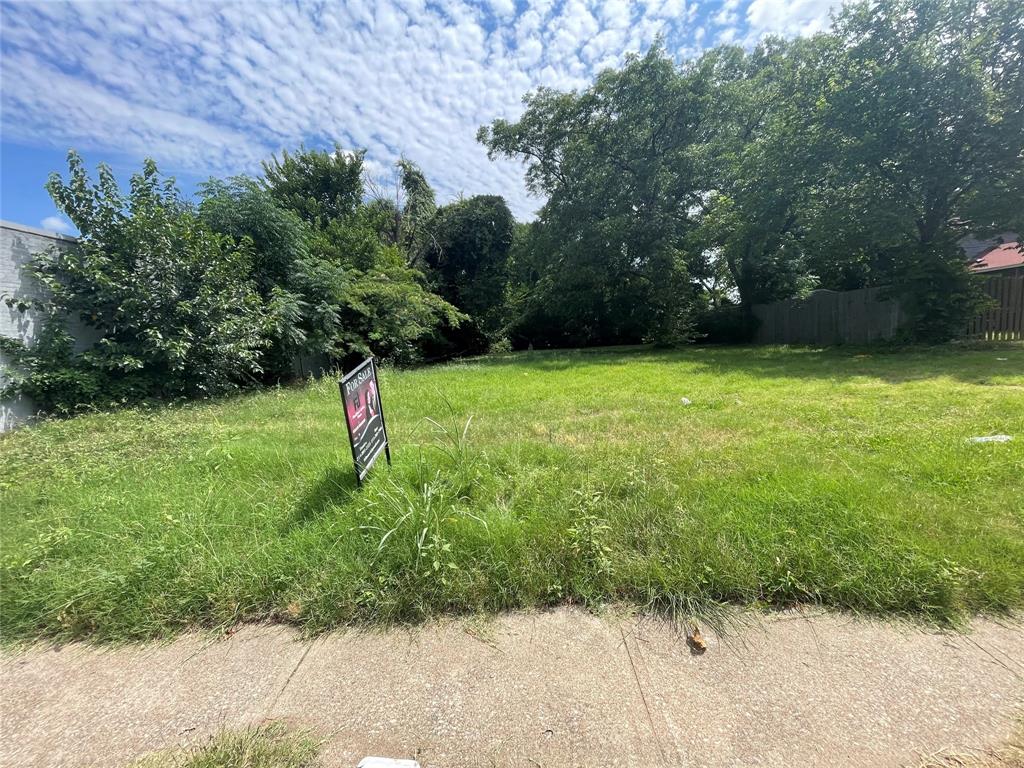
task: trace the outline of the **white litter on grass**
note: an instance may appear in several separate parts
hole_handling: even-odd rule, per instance
[[[680,397],[680,402],[684,405],[690,405],[692,402],[689,398],[685,397]]]
[[[1006,361],[1009,359],[1005,357],[997,357],[996,360],[999,361]]]
[[[372,756],[366,756],[358,764],[357,768],[420,768],[418,761],[409,759],[400,759]]]
[[[972,437],[968,439],[968,442],[975,443],[1003,443],[1011,441],[1013,437],[1009,435],[1001,435],[982,436],[978,437]]]

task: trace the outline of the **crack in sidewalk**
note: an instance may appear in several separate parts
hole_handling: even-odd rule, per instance
[[[269,718],[271,712],[278,702],[292,680],[295,676],[315,643],[309,642],[306,646],[294,667],[275,696],[273,697],[264,710],[264,718]]]
[[[624,646],[643,705],[644,705],[654,741],[662,761],[666,761],[666,755],[659,737],[652,713],[642,686],[638,672],[629,647],[625,633],[620,624],[619,629],[622,639],[622,645]]]

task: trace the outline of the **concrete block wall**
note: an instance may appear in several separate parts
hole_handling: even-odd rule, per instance
[[[22,314],[16,307],[10,308],[1,299],[14,296],[41,297],[41,287],[24,274],[23,268],[33,255],[53,247],[66,248],[75,242],[74,238],[11,222],[0,221],[0,335],[31,344],[37,331],[36,319],[31,311]],[[31,418],[36,410],[32,402],[24,398],[0,400],[0,432],[5,431]],[[0,352],[0,381],[6,381],[10,370],[10,361]]]

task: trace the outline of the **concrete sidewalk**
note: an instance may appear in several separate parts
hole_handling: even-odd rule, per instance
[[[722,639],[707,631],[708,652],[696,657],[670,626],[661,621],[595,617],[578,611],[563,610],[537,615],[509,615],[488,624],[449,622],[413,630],[332,634],[311,643],[298,642],[294,631],[280,627],[246,627],[224,641],[191,634],[168,644],[107,651],[78,645],[3,655],[0,766],[118,766],[155,749],[197,743],[216,730],[278,718],[323,735],[326,766],[353,766],[366,754],[416,758],[425,766],[882,766],[915,765],[940,749],[965,750],[996,746],[1008,737],[1024,702],[1024,629],[979,620],[968,635],[945,634],[834,615],[781,614],[751,619]]]

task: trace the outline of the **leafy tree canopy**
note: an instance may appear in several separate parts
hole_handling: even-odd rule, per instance
[[[283,150],[281,159],[274,157],[263,165],[267,188],[283,207],[293,211],[310,224],[321,224],[350,215],[362,201],[363,191],[362,177],[364,152],[346,152],[336,143],[334,151],[311,150],[304,147],[293,153]]]
[[[499,120],[478,134],[492,156],[518,157],[525,161],[528,187],[549,197],[540,214],[541,225],[551,233],[543,238],[552,248],[547,259],[533,262],[539,275],[531,288],[527,313],[549,325],[560,343],[611,343],[675,337],[684,334],[689,294],[681,244],[692,206],[699,201],[699,190],[694,184],[692,144],[700,127],[699,96],[689,78],[682,78],[659,45],[643,56],[631,56],[621,71],[605,70],[591,87],[581,93],[559,93],[543,88],[525,97],[526,111],[517,123]]]
[[[269,297],[274,287],[286,284],[295,262],[307,256],[308,227],[296,212],[283,207],[264,185],[249,177],[237,176],[225,180],[212,178],[200,186],[200,198],[199,215],[212,230],[228,235],[239,241],[247,238],[251,243],[254,257],[252,267],[253,278],[263,298]]]
[[[720,267],[725,266],[735,299],[744,307],[799,295],[817,285],[843,289],[884,283],[905,299],[916,337],[933,340],[954,335],[978,303],[956,240],[969,229],[980,232],[1020,229],[1024,207],[1024,23],[1018,0],[865,0],[845,6],[830,32],[792,41],[768,39],[749,52],[725,45],[678,66],[657,44],[645,56],[631,56],[620,70],[604,71],[586,91],[563,93],[542,89],[525,96],[526,110],[516,122],[497,120],[478,133],[491,155],[523,159],[529,189],[548,198],[517,261],[530,263],[528,282],[511,291],[532,334],[560,335],[559,342],[597,343],[683,336],[694,307],[721,302]],[[705,287],[714,275],[714,293]]]
[[[508,280],[507,269],[509,255],[512,245],[515,220],[504,199],[499,196],[475,196],[439,208],[429,224],[430,240],[424,251],[424,260],[435,290],[448,301],[472,318],[477,329],[486,337],[495,335],[502,326],[505,291]]]

